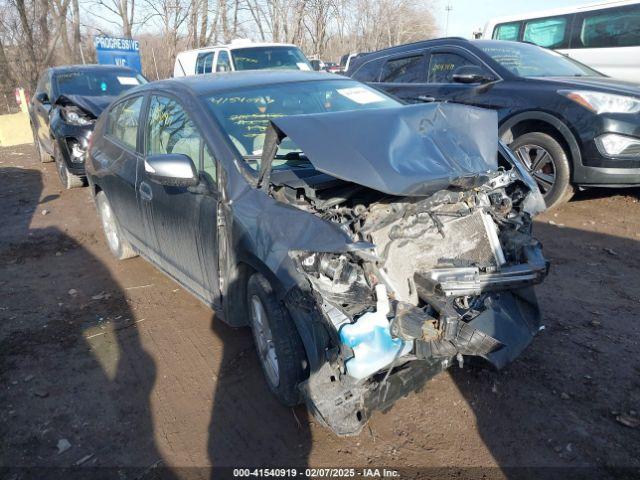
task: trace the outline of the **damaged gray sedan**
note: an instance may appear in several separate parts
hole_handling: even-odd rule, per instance
[[[251,326],[268,387],[285,406],[305,402],[316,417],[340,436],[358,433],[374,410],[388,408],[395,400],[421,387],[433,375],[472,356],[500,368],[518,356],[540,329],[540,314],[533,288],[549,271],[540,243],[531,236],[532,217],[545,207],[534,181],[498,139],[496,112],[450,104],[405,105],[357,81],[311,72],[248,72],[212,75],[157,82],[133,90],[110,107],[96,125],[86,171],[111,250],[120,259],[141,254],[215,310],[217,315],[232,326]]]

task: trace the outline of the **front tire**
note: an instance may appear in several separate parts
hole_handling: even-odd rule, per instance
[[[64,160],[61,156],[58,148],[56,145],[54,152],[54,158],[56,163],[56,167],[58,174],[60,180],[65,189],[70,189],[82,187],[85,185],[83,178],[70,172],[69,171]]]
[[[301,398],[298,386],[307,376],[308,364],[301,338],[286,308],[278,300],[268,280],[259,273],[255,273],[250,278],[247,285],[247,299],[250,315],[250,322],[259,359],[268,387],[281,403],[286,406],[294,406],[300,403]]]
[[[108,200],[104,192],[100,191],[96,196],[96,203],[103,227],[108,246],[114,256],[119,260],[130,258],[137,256],[127,240],[123,236],[119,225]]]
[[[509,146],[514,153],[522,162],[537,183],[543,195],[548,209],[556,207],[569,201],[574,193],[574,188],[571,184],[571,168],[567,154],[559,142],[550,135],[539,132],[531,132],[516,138]]]

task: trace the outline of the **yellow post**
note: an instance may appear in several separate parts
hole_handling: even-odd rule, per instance
[[[24,113],[28,113],[28,107],[25,94],[23,88],[19,88],[20,106],[22,112]]]

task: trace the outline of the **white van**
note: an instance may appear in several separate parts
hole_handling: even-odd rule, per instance
[[[227,45],[221,45],[180,52],[176,57],[174,68],[174,77],[180,77],[215,72],[221,72],[241,70],[272,69],[285,69],[312,70],[310,63],[297,46],[290,44],[268,43],[256,43],[246,40],[235,40]]]
[[[497,18],[488,22],[484,28],[483,38],[529,42],[559,51],[609,76],[640,83],[640,0],[603,2],[584,6],[556,9],[521,15]]]

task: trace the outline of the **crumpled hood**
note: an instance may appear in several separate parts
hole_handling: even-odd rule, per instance
[[[496,111],[445,103],[432,103],[389,108],[292,116],[272,119],[272,123],[301,148],[316,169],[337,178],[359,184],[388,194],[402,196],[427,196],[462,177],[475,176],[497,168],[498,127]]]
[[[81,108],[97,118],[102,112],[116,97],[111,95],[97,96],[85,96],[66,94],[58,96],[54,104],[65,105],[75,105]]]

